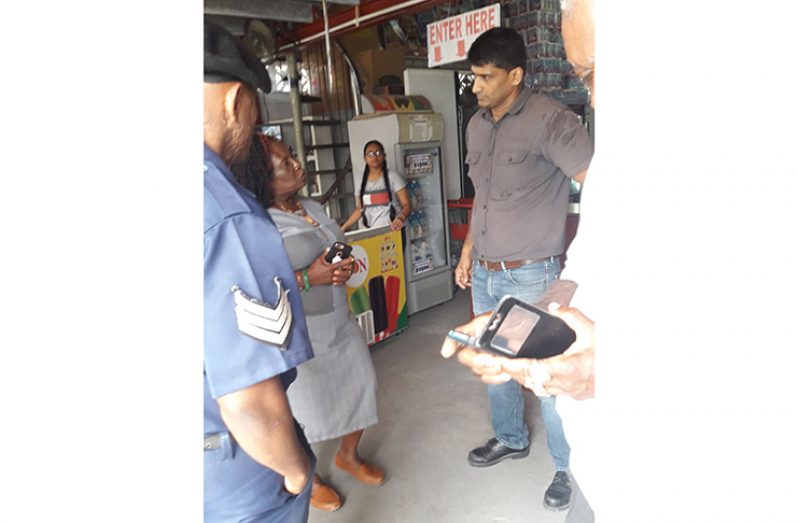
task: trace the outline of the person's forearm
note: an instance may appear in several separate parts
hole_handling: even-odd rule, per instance
[[[276,376],[237,392],[226,395],[218,399],[223,420],[238,443],[254,460],[284,476],[291,478],[297,483],[301,484],[306,480],[309,473],[309,456],[299,442],[289,404],[279,376]]]
[[[472,240],[470,226],[465,238],[458,263],[455,269],[455,282],[459,288],[464,289],[471,286],[472,270]]]
[[[314,285],[308,273],[308,269],[307,268],[303,270],[294,271],[295,279],[296,282],[300,291],[306,290],[306,285],[308,288]],[[307,279],[307,286],[306,283],[306,277]]]
[[[397,230],[400,228],[405,226],[407,217],[409,214],[409,207],[403,207],[395,216],[392,222],[391,227],[392,230]]]
[[[471,257],[473,246],[472,237],[470,225],[468,231],[464,240],[461,252],[461,259],[464,258],[471,261]]]
[[[400,205],[401,209],[396,217],[400,219],[404,223],[408,218],[411,211],[411,206],[407,188],[406,187],[397,191],[396,195]]]
[[[344,231],[347,231],[350,227],[360,219],[362,212],[360,208],[356,208],[349,217],[340,228]]]

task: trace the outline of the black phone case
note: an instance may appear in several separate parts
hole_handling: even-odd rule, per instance
[[[516,355],[506,353],[491,346],[490,343],[495,331],[485,331],[478,339],[479,348],[504,356],[519,358],[528,358],[543,359],[561,354],[572,345],[576,338],[575,332],[562,320],[536,307],[529,305],[514,298],[508,297],[503,300],[494,314],[501,313],[505,315],[514,304],[533,311],[540,316],[538,321]]]
[[[341,258],[342,260],[347,258],[351,255],[352,247],[344,243],[340,242],[335,242],[334,244],[327,253],[324,260],[328,263],[332,263],[332,261],[338,252],[341,254]]]

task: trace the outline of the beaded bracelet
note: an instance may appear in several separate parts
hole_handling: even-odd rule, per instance
[[[304,290],[307,291],[310,287],[309,279],[307,271],[307,269],[303,269],[302,272],[303,279],[304,283]]]

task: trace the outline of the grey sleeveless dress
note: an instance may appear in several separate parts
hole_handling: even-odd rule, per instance
[[[299,366],[297,379],[288,390],[288,398],[295,418],[303,425],[307,439],[310,443],[337,438],[378,422],[376,399],[376,375],[369,350],[348,306],[345,286],[312,286],[301,293],[311,342],[316,357]],[[269,212],[280,232],[294,270],[306,269],[325,248],[332,245],[334,241],[345,241],[344,235],[337,223],[327,216],[320,204],[313,200],[302,198],[301,203],[308,213],[320,226],[316,228],[302,217],[271,208]]]

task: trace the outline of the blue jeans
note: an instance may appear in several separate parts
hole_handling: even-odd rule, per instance
[[[472,291],[473,313],[477,315],[494,310],[505,295],[510,295],[529,303],[534,303],[542,298],[549,286],[559,277],[560,269],[559,259],[555,257],[544,261],[509,270],[489,271],[475,263],[473,267],[472,282]],[[521,386],[513,380],[499,385],[488,385],[492,422],[496,437],[502,444],[515,449],[523,449],[529,445],[529,430],[524,420],[524,401]],[[557,470],[566,470],[569,465],[570,448],[564,434],[562,422],[555,408],[556,396],[551,396],[546,398],[540,398],[542,415],[546,429],[548,448]]]

